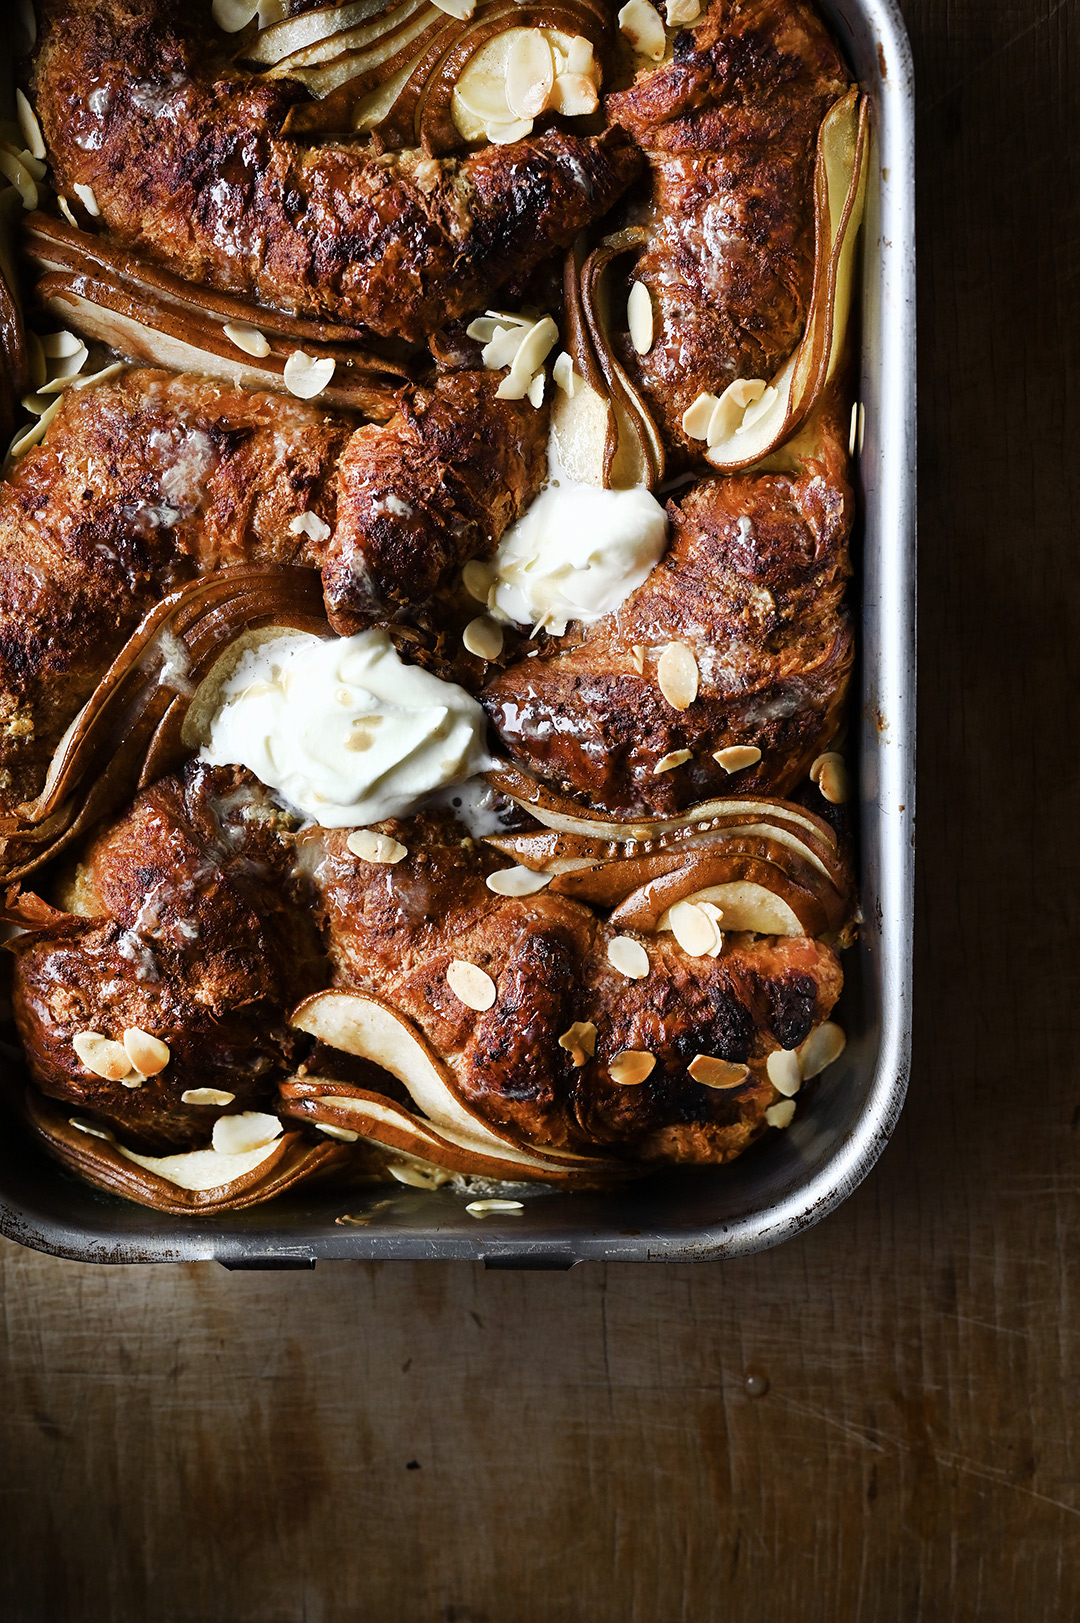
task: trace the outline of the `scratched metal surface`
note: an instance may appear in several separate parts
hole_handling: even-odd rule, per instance
[[[713,1267],[585,1265],[565,1275],[484,1272],[468,1264],[322,1264],[314,1274],[227,1274],[213,1265],[88,1269],[4,1244],[0,1360],[0,1616],[24,1623],[576,1623],[785,1623],[1070,1620],[1080,1614],[1079,1323],[1080,1109],[1076,805],[1080,759],[1074,713],[1080,560],[1066,459],[1080,439],[1072,377],[1080,331],[1080,228],[1074,110],[1080,6],[1073,0],[907,0],[920,95],[921,575],[920,841],[915,1063],[909,1102],[891,1148],[867,1183],[822,1225],[777,1250]]]

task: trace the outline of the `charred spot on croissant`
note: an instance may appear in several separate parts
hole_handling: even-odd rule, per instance
[[[811,977],[795,973],[780,979],[770,978],[764,982],[761,989],[769,1008],[769,1026],[781,1049],[792,1050],[804,1041],[813,1027],[817,1004],[817,987]]]

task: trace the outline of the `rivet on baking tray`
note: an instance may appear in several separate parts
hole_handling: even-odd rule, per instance
[[[769,1390],[769,1380],[765,1374],[755,1371],[748,1371],[744,1380],[744,1388],[748,1397],[755,1398],[764,1396]]]

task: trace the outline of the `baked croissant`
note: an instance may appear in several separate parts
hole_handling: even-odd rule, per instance
[[[287,113],[308,94],[295,82],[264,82],[229,63],[214,40],[209,11],[171,0],[47,0],[43,39],[35,70],[35,98],[61,191],[89,186],[104,223],[119,241],[192,282],[256,297],[275,307],[360,326],[382,336],[419,341],[454,317],[483,305],[504,282],[525,273],[607,211],[641,169],[641,157],[619,130],[586,139],[555,130],[512,145],[487,147],[466,158],[433,158],[416,149],[376,157],[356,141],[333,141],[311,147],[279,135]]]

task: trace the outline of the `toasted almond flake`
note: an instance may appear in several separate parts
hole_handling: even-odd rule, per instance
[[[544,316],[529,328],[516,349],[508,376],[502,381],[496,392],[497,398],[516,399],[524,398],[534,374],[543,364],[559,336],[557,325],[550,316]]]
[[[226,33],[236,33],[245,28],[255,17],[259,10],[258,0],[213,0],[211,11],[213,22]]]
[[[315,398],[329,385],[335,370],[335,361],[328,357],[318,358],[298,349],[290,354],[285,364],[283,377],[287,390],[298,398],[307,399]]]
[[[505,1199],[486,1199],[469,1202],[464,1209],[473,1217],[480,1218],[490,1215],[501,1214],[516,1214],[524,1211],[524,1204],[520,1201]]]
[[[494,577],[489,567],[478,560],[472,560],[463,567],[462,582],[467,592],[478,602],[485,603],[494,583]]]
[[[315,544],[327,540],[331,533],[331,527],[315,512],[309,510],[300,514],[294,515],[288,526],[291,535],[306,534]]]
[[[537,873],[523,866],[516,866],[491,872],[486,879],[486,887],[494,893],[510,897],[524,897],[535,893],[546,887],[550,882],[551,875]]]
[[[452,1174],[444,1169],[433,1166],[409,1162],[388,1162],[386,1169],[397,1182],[410,1187],[433,1190],[438,1188],[452,1180]]]
[[[491,144],[504,145],[511,144],[525,138],[531,133],[534,121],[530,120],[519,120],[509,124],[490,127],[488,133]]]
[[[81,375],[70,379],[69,386],[74,389],[80,389],[105,382],[125,371],[127,363],[119,361],[110,363],[95,373],[86,376]]]
[[[346,840],[347,849],[354,855],[370,863],[384,865],[395,865],[404,859],[408,853],[407,846],[388,835],[364,828],[351,832]]]
[[[710,424],[715,410],[719,403],[718,397],[708,392],[702,392],[682,415],[682,428],[689,438],[703,440],[707,438]]]
[[[709,423],[706,437],[710,449],[728,440],[739,430],[744,421],[747,410],[764,395],[767,387],[763,379],[735,379],[723,392],[719,398]]]
[[[607,949],[607,957],[612,966],[627,978],[640,979],[647,977],[650,970],[648,954],[642,943],[632,937],[621,935],[613,938],[609,943]]]
[[[762,752],[759,748],[751,746],[729,746],[713,752],[713,758],[727,773],[732,774],[757,764],[761,759]]]
[[[691,758],[692,752],[687,749],[680,749],[669,753],[662,757],[653,769],[653,775],[659,775],[674,769],[682,765]]]
[[[770,410],[777,398],[777,389],[771,385],[766,387],[758,398],[747,406],[736,432],[738,434],[746,433]]]
[[[82,339],[68,330],[62,329],[52,333],[41,335],[40,341],[43,354],[49,360],[57,360],[76,356],[85,346]]]
[[[228,1091],[207,1087],[184,1090],[181,1095],[181,1103],[197,1106],[225,1106],[235,1101],[235,1094]]]
[[[31,210],[37,208],[39,199],[37,183],[27,166],[12,151],[0,149],[0,172],[18,191],[24,209]]]
[[[702,906],[690,901],[676,903],[670,910],[670,927],[680,947],[691,957],[715,956],[723,942],[714,920]]]
[[[765,1120],[769,1126],[782,1129],[790,1125],[795,1113],[795,1104],[793,1099],[785,1099],[765,1109]]]
[[[666,7],[666,18],[669,27],[682,26],[695,22],[701,16],[701,8],[699,0],[667,0]]]
[[[71,211],[71,205],[62,192],[57,192],[56,197],[56,201],[60,211],[69,225],[73,225],[78,232],[79,227],[79,223]]]
[[[165,1042],[137,1027],[125,1029],[123,1036],[123,1047],[132,1066],[144,1077],[155,1076],[167,1067],[171,1058],[170,1048]]]
[[[359,1141],[360,1135],[357,1131],[333,1124],[314,1122],[316,1129],[329,1137],[348,1143],[353,1143]]]
[[[559,1046],[570,1053],[574,1066],[580,1068],[594,1055],[597,1035],[597,1028],[593,1022],[575,1022],[558,1039]]]
[[[46,159],[46,149],[42,131],[34,109],[21,89],[16,89],[15,97],[18,123],[28,150],[35,159],[42,160]]]
[[[239,1154],[255,1150],[270,1144],[282,1135],[283,1127],[279,1119],[273,1115],[257,1112],[243,1112],[233,1115],[221,1116],[215,1121],[212,1133],[212,1147],[215,1152],[225,1155]]]
[[[673,642],[667,645],[660,656],[657,667],[657,680],[662,694],[672,707],[680,711],[686,710],[697,697],[699,682],[699,670],[693,650],[685,643]]]
[[[688,1071],[693,1080],[701,1085],[718,1090],[728,1089],[742,1086],[750,1076],[749,1068],[744,1064],[730,1062],[714,1056],[698,1055],[689,1064]]]
[[[778,1092],[787,1097],[793,1097],[798,1091],[802,1080],[799,1057],[795,1050],[775,1050],[768,1057],[766,1068],[769,1079]]]
[[[546,378],[546,373],[542,369],[534,375],[526,391],[527,397],[535,409],[539,409],[543,402],[545,390]]]
[[[631,659],[635,669],[640,674],[644,674],[645,649],[643,645],[633,645],[631,651]]]
[[[72,188],[91,216],[96,217],[100,216],[100,209],[93,191],[89,185],[77,183]]]
[[[123,1045],[93,1031],[85,1031],[76,1034],[72,1040],[72,1046],[82,1066],[91,1073],[110,1081],[119,1081],[131,1073],[133,1066]]]
[[[54,402],[53,397],[42,393],[36,393],[23,396],[20,401],[23,408],[34,416],[41,416]]]
[[[570,398],[574,398],[582,381],[574,370],[572,358],[567,351],[561,351],[553,366],[552,374],[555,384]]]
[[[83,1133],[108,1142],[114,1142],[114,1135],[110,1130],[73,1117],[69,1119],[70,1125]]]
[[[598,72],[592,42],[584,35],[574,35],[570,40],[566,54],[566,72],[570,74],[594,75]]]
[[[478,1012],[483,1012],[491,1008],[496,1002],[497,990],[494,980],[482,969],[468,961],[454,958],[446,970],[446,981],[454,995],[466,1006]]]
[[[827,1021],[813,1029],[798,1051],[802,1076],[805,1081],[818,1075],[838,1058],[846,1046],[846,1037],[842,1029],[833,1022]]]
[[[270,345],[265,335],[257,328],[250,325],[230,322],[223,325],[223,333],[234,345],[252,357],[261,358],[270,354]]]
[[[657,62],[663,59],[666,47],[666,37],[663,23],[653,6],[646,0],[629,0],[618,13],[618,26],[635,50]]]
[[[89,352],[85,344],[81,343],[74,353],[51,362],[49,366],[50,377],[46,383],[42,385],[39,393],[43,396],[49,396],[63,392],[75,379],[88,359]]]
[[[545,108],[554,83],[555,71],[551,47],[543,31],[534,27],[517,31],[506,60],[505,91],[507,103],[512,113],[521,119],[535,119]]]
[[[594,113],[598,105],[598,94],[596,84],[592,78],[583,73],[563,72],[556,77],[548,101],[548,108],[565,117],[578,117]]]
[[[639,1085],[645,1081],[655,1068],[656,1062],[655,1056],[647,1051],[626,1050],[615,1056],[608,1064],[608,1073],[612,1080],[622,1086],[632,1086]]]
[[[44,438],[48,427],[58,412],[62,403],[62,396],[57,395],[53,402],[34,424],[24,431],[18,432],[9,446],[7,455],[12,459],[19,458]]]
[[[2,143],[18,157],[37,183],[45,179],[49,165],[38,159],[28,150],[16,147],[7,143]]]
[[[848,798],[849,788],[845,764],[842,757],[836,752],[826,752],[815,760],[810,771],[810,779],[819,789],[824,798],[832,804],[844,804]]]
[[[479,616],[467,625],[462,635],[462,643],[466,650],[479,658],[489,661],[497,659],[502,652],[504,639],[502,628],[487,616]]]
[[[448,15],[458,20],[467,20],[472,16],[475,8],[475,0],[432,0],[437,7]]]
[[[647,287],[642,282],[634,281],[631,286],[628,298],[627,311],[628,328],[633,345],[638,354],[646,355],[652,347],[654,339],[654,318],[651,298]]]

